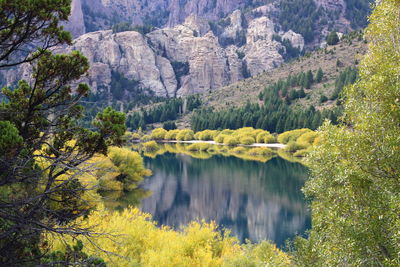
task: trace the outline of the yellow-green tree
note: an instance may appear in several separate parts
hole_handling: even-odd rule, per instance
[[[312,229],[307,240],[299,238],[294,242],[297,247],[296,255],[299,266],[400,266],[400,109],[400,0],[381,0],[370,17],[370,24],[366,31],[366,36],[369,41],[369,51],[360,64],[360,79],[356,84],[344,90],[345,109],[343,125],[337,126],[326,124],[322,127],[321,136],[322,141],[309,158],[312,171],[312,179],[307,182],[304,192],[312,199]]]

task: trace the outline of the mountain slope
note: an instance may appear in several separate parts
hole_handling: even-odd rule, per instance
[[[245,104],[249,101],[253,103],[259,101],[259,95],[267,86],[279,81],[279,79],[285,79],[290,75],[292,75],[310,70],[315,74],[320,67],[323,71],[324,75],[323,82],[314,86],[311,90],[306,90],[310,97],[309,99],[302,99],[296,104],[320,106],[319,100],[321,95],[329,96],[333,92],[335,85],[335,81],[339,74],[348,67],[356,67],[359,59],[366,52],[367,46],[361,38],[362,33],[354,33],[353,36],[345,37],[339,44],[315,51],[295,60],[284,64],[280,67],[233,84],[216,90],[209,94],[202,95],[202,100],[206,106],[220,109],[229,106],[240,106]],[[332,103],[328,102],[324,106]]]

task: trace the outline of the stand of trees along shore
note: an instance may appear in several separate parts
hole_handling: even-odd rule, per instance
[[[307,236],[295,238],[286,254],[267,241],[256,244],[239,244],[237,239],[219,231],[218,226],[212,223],[191,223],[180,231],[158,227],[151,217],[132,207],[119,211],[111,211],[106,208],[99,195],[100,190],[133,190],[139,181],[151,172],[144,168],[142,159],[138,153],[111,146],[123,144],[126,127],[124,114],[108,108],[97,114],[90,129],[82,127],[83,109],[79,104],[80,99],[89,94],[88,85],[75,83],[89,68],[87,59],[77,51],[67,55],[53,55],[49,49],[60,44],[69,45],[72,37],[57,24],[68,19],[70,11],[70,0],[9,0],[0,2],[0,68],[14,67],[26,62],[33,65],[32,81],[22,81],[14,88],[4,88],[1,93],[0,116],[0,266],[7,266],[212,266],[400,266],[400,260],[400,139],[400,53],[400,0],[381,0],[376,6],[365,35],[370,40],[368,54],[360,63],[359,80],[350,68],[338,81],[335,87],[339,88],[356,80],[355,84],[345,87],[341,102],[343,121],[335,125],[327,121],[317,133],[301,130],[280,135],[280,141],[294,144],[305,141],[313,145],[306,160],[312,174],[304,189],[306,196],[310,199],[313,225]],[[241,128],[244,124],[257,123],[262,115],[268,115],[265,127],[279,132],[280,128],[268,121],[278,114],[268,106],[274,106],[283,116],[294,117],[293,122],[280,122],[290,128],[310,123],[331,115],[314,110],[298,111],[288,104],[302,95],[319,77],[305,73],[281,81],[266,89],[259,97],[265,104],[257,107],[249,104],[242,108],[232,109],[231,113],[241,111],[246,123],[227,120],[236,128]],[[217,134],[229,145],[244,132],[256,139],[270,139],[269,133],[244,127],[235,133],[228,129]],[[207,120],[220,113],[199,111],[196,115],[198,128],[206,127]],[[178,135],[188,139],[193,130],[185,130]],[[176,133],[156,130],[153,137]],[[174,111],[179,104],[171,102],[165,108]],[[211,132],[200,133],[197,138],[208,138]],[[304,112],[313,117],[313,121],[301,116]],[[248,136],[241,136],[243,144],[249,142]],[[249,116],[258,112],[260,116],[257,120]],[[162,120],[156,114],[151,120]],[[204,149],[193,145],[192,149]]]

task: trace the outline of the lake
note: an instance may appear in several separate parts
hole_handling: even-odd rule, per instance
[[[231,229],[233,235],[239,238],[242,242],[246,239],[256,242],[265,239],[271,240],[279,246],[284,245],[285,240],[293,237],[297,234],[303,234],[310,226],[310,213],[301,190],[308,175],[307,168],[300,164],[287,161],[279,157],[275,157],[264,163],[257,161],[244,160],[236,157],[217,155],[207,159],[194,158],[189,155],[168,153],[144,158],[146,167],[152,170],[153,175],[145,179],[140,188],[150,191],[150,196],[141,199],[140,207],[144,212],[151,213],[153,217],[159,224],[172,226],[178,229],[180,225],[187,224],[191,221],[196,220],[214,221],[223,227]],[[137,200],[133,192],[120,199],[121,204],[136,204]]]

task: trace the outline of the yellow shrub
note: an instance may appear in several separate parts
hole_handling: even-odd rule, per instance
[[[92,161],[96,170],[95,175],[99,182],[99,186],[101,190],[111,191],[116,190],[131,190],[137,187],[138,182],[142,181],[144,176],[148,176],[151,175],[151,170],[145,169],[142,157],[138,153],[125,148],[111,147],[110,146],[107,157],[103,156],[97,156]],[[123,177],[123,179],[117,179],[117,177]]]
[[[176,140],[179,141],[189,141],[194,139],[194,132],[192,130],[188,129],[183,129],[185,130],[180,130],[176,137]]]
[[[306,129],[298,129],[290,131],[285,132],[279,135],[278,138],[278,142],[282,144],[287,144],[292,141],[296,141],[299,137],[305,133],[310,132],[312,130],[304,128]]]
[[[240,143],[241,144],[246,145],[250,145],[255,143],[255,139],[253,137],[249,136],[245,137],[247,136],[243,137],[241,137],[239,141]]]
[[[201,140],[200,137],[200,136],[202,133],[203,132],[198,132],[194,134],[194,139],[197,140]]]
[[[111,236],[101,235],[92,237],[91,242],[83,238],[84,252],[104,259],[109,266],[131,266],[156,267],[228,266],[290,266],[290,257],[271,244],[265,241],[257,245],[247,244],[240,246],[236,238],[229,236],[229,230],[224,234],[218,231],[216,223],[192,222],[180,231],[175,231],[168,227],[157,227],[156,223],[152,221],[151,215],[140,212],[137,208],[129,207],[121,212],[115,211],[107,211],[100,207],[98,211],[93,212],[85,219],[80,219],[80,223],[96,232],[112,234]],[[53,250],[65,251],[65,242],[49,236],[49,240],[53,245]],[[67,242],[71,244],[73,238],[66,238]]]
[[[146,141],[144,142],[151,140],[151,137],[149,135],[145,135],[141,137],[141,141]]]
[[[221,134],[226,135],[230,135],[234,133],[234,130],[226,129],[224,129],[221,133]]]
[[[267,135],[264,137],[264,142],[265,144],[274,143],[276,141],[275,137],[271,134]]]
[[[226,136],[223,141],[224,144],[230,146],[234,146],[239,144],[239,141],[237,137],[230,136]]]
[[[213,130],[206,130],[196,133],[197,137],[196,139],[198,140],[209,141],[213,140],[219,133],[219,131]]]
[[[166,133],[164,138],[166,139],[164,140],[176,140],[176,138],[177,134],[181,131],[178,129],[174,129],[176,130],[171,130]]]
[[[139,133],[132,133],[130,136],[131,139],[134,140],[140,140],[141,137]]]
[[[164,140],[165,138],[165,134],[166,136],[167,132],[165,129],[161,128],[156,128],[158,129],[154,129],[151,134],[151,139],[156,140]]]
[[[305,144],[299,144],[298,142],[294,141],[290,141],[286,146],[284,149],[286,151],[291,152],[295,152],[299,150],[305,149],[309,146]]]
[[[318,137],[318,133],[314,131],[310,132],[308,132],[301,135],[297,140],[297,142],[301,144],[305,144],[312,145],[317,137]]]
[[[215,137],[214,136],[214,140],[217,144],[218,143],[222,144],[224,141],[225,137],[229,136],[227,135],[225,135],[221,133],[222,134],[220,134]]]

